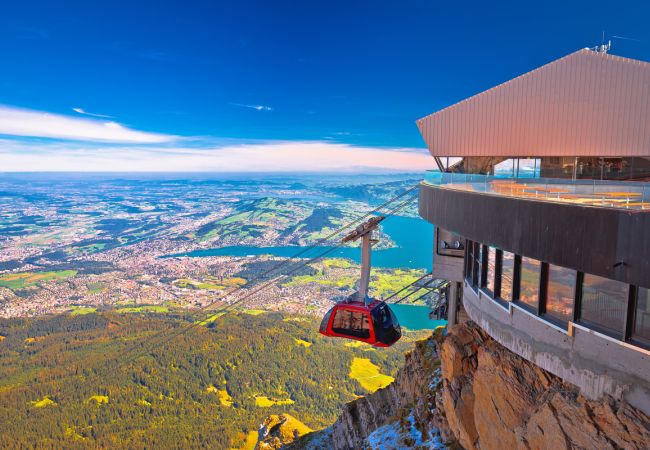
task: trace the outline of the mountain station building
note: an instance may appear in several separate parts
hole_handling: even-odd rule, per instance
[[[593,400],[608,394],[650,414],[650,182],[650,63],[615,56],[603,49],[578,51],[416,121],[418,127],[439,170],[428,172],[420,186],[419,214],[435,226],[433,276],[452,281],[448,312],[450,325],[470,318],[506,348],[579,388],[582,394]]]

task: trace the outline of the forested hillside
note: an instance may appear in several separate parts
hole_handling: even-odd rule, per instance
[[[0,440],[3,448],[46,447],[81,447],[132,448],[206,445],[212,448],[240,448],[251,443],[260,424],[271,414],[288,413],[314,429],[332,424],[344,403],[367,392],[359,379],[350,377],[353,361],[368,360],[367,365],[377,365],[383,375],[393,375],[402,363],[403,353],[420,334],[410,333],[393,348],[379,350],[324,338],[317,334],[317,324],[313,319],[272,313],[251,314],[243,313],[225,315],[203,326],[197,326],[162,347],[157,347],[135,362],[116,366],[134,347],[159,331],[183,326],[189,323],[183,313],[154,314],[104,312],[86,314],[53,316],[36,319],[0,320]]]

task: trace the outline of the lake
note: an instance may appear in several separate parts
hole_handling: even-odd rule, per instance
[[[382,224],[383,231],[391,237],[396,244],[396,247],[378,250],[373,250],[371,258],[372,266],[383,268],[396,268],[400,267],[431,270],[433,255],[433,225],[419,218],[396,216],[390,216]],[[196,250],[191,252],[172,255],[166,257],[193,257],[224,256],[243,257],[247,256],[270,255],[280,257],[292,257],[301,251],[309,249],[309,247],[291,246],[256,247],[251,246],[229,246],[220,248]],[[338,257],[351,259],[358,263],[360,262],[360,248],[343,247],[335,250],[326,257]],[[302,258],[312,258],[333,247],[321,246],[309,250],[299,256]]]
[[[396,315],[401,326],[410,330],[423,330],[434,329],[439,326],[446,326],[447,322],[448,321],[442,320],[429,319],[428,315],[430,311],[427,306],[406,304],[391,304],[390,307]]]

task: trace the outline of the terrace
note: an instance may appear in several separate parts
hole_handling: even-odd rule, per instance
[[[547,178],[515,178],[490,175],[455,173],[444,173],[437,171],[426,171],[423,183],[461,191],[483,193],[501,196],[505,196],[588,206],[643,211],[650,211],[650,188],[649,183],[643,182],[600,180]]]

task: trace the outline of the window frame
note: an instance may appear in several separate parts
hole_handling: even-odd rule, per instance
[[[628,301],[628,305],[625,326],[626,327],[625,334],[625,341],[642,348],[650,349],[650,339],[636,336],[634,334],[637,316],[636,318],[639,290],[639,286],[634,285],[630,285],[630,295]],[[643,288],[649,290],[650,288]]]
[[[576,312],[576,303],[577,305],[576,297],[577,293],[576,291],[579,280],[578,274],[581,273],[577,270],[554,264],[544,263],[546,268],[542,271],[544,276],[542,282],[544,287],[543,296],[543,303],[540,297],[540,316],[545,320],[555,325],[564,329],[568,329],[568,323],[574,320]],[[547,309],[548,303],[548,298],[550,275],[551,266],[557,267],[575,272],[575,282],[573,288],[573,306],[570,318],[566,322],[549,314]]]
[[[508,308],[508,303],[512,302],[514,297],[515,291],[517,259],[518,255],[514,252],[499,250],[497,257],[497,269],[496,271],[498,276],[498,293],[495,300],[503,306]],[[513,275],[511,285],[511,292],[510,299],[505,298],[502,296],[503,282],[503,257],[506,252],[513,255]],[[495,287],[497,284],[497,282],[495,282]]]
[[[625,306],[625,315],[621,329],[617,332],[610,328],[607,328],[592,321],[586,320],[582,317],[582,309],[584,302],[584,277],[585,273],[583,271],[580,283],[580,308],[576,308],[577,315],[575,323],[579,324],[597,332],[623,342],[629,342],[627,337],[630,331],[629,328],[629,321],[630,309],[632,301],[631,300],[635,286],[621,282],[621,281],[608,278],[593,274],[588,274],[611,281],[615,281],[627,285],[627,302]]]
[[[516,297],[515,296],[515,286],[513,281],[513,303],[525,310],[537,316],[540,316],[540,306],[542,302],[543,267],[545,263],[532,257],[526,257],[521,255],[517,255],[519,258],[515,260],[515,265]],[[538,289],[538,299],[537,304],[533,306],[521,301],[521,278],[523,262],[523,258],[534,260],[540,263],[540,267]]]

